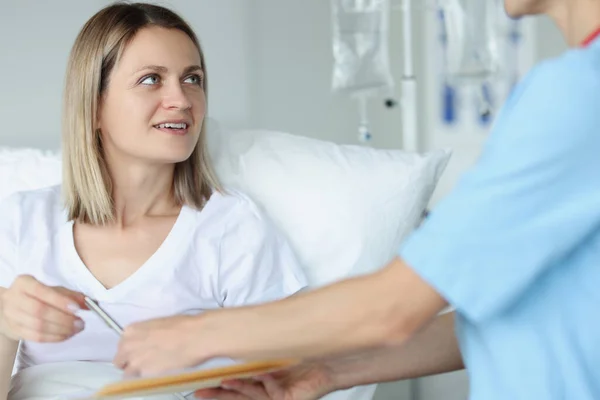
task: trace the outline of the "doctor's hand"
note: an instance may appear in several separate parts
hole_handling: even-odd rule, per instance
[[[333,374],[324,364],[312,363],[305,363],[286,370],[277,372],[256,378],[256,380],[234,380],[222,382],[222,388],[205,389],[195,392],[196,397],[202,399],[231,400],[316,400],[334,391]]]
[[[124,370],[126,376],[146,376],[195,366],[211,357],[207,355],[202,355],[197,352],[204,342],[215,343],[209,336],[211,330],[198,328],[202,320],[197,316],[185,316],[178,316],[154,319],[147,321],[132,324],[126,327],[119,343],[118,351],[113,361],[114,365]]]
[[[17,277],[9,289],[0,288],[0,333],[13,340],[26,340],[36,342],[58,342],[66,340],[83,330],[85,324],[76,314],[77,310],[86,308],[83,294],[60,287],[51,287],[43,284],[31,276],[23,275]]]

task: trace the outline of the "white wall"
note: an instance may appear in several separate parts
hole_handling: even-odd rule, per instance
[[[3,0],[0,4],[0,75],[2,82],[0,86],[0,118],[3,127],[0,133],[0,145],[30,146],[48,148],[57,146],[60,139],[60,126],[61,92],[68,54],[74,38],[82,25],[102,4],[102,0],[68,1],[68,7],[61,9],[53,2],[45,2],[33,0]]]
[[[199,36],[207,57],[209,82],[209,114],[228,126],[277,129],[343,143],[356,143],[358,118],[356,104],[350,100],[330,93],[331,61],[331,15],[328,0],[169,0],[160,3],[171,5],[193,25]],[[57,148],[60,143],[60,110],[64,71],[69,50],[81,24],[109,0],[63,0],[59,2],[46,2],[35,0],[3,0],[0,4],[0,78],[0,118],[4,127],[0,132],[0,146],[30,146],[42,148]],[[476,135],[466,132],[455,136],[441,135],[432,128],[436,113],[430,88],[421,92],[419,104],[425,111],[418,123],[425,133],[422,141],[425,148],[447,146],[455,148],[455,155],[435,195],[434,203],[445,195],[461,174],[477,157],[485,135]],[[466,373],[460,372],[414,381],[382,385],[378,391],[378,400],[466,400],[468,391]],[[383,98],[369,105],[374,134],[373,147],[398,148],[402,142],[400,107],[389,109],[384,107]],[[564,43],[551,24],[543,20],[536,28],[537,59],[556,55],[564,49]],[[423,41],[429,34],[422,7],[415,9],[415,48],[417,52],[417,76],[421,85],[428,70]],[[392,16],[390,45],[394,78],[399,81],[401,74],[401,14],[397,10]],[[411,399],[411,390],[419,395]]]

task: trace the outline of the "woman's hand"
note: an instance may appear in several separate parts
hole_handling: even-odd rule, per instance
[[[126,327],[120,341],[117,354],[113,361],[114,365],[124,370],[127,376],[139,376],[152,375],[183,368],[196,366],[208,358],[200,356],[194,352],[206,338],[207,331],[198,327],[198,317],[190,316],[176,316],[172,317],[160,318],[133,324]]]
[[[37,342],[58,342],[66,340],[83,330],[85,323],[75,314],[78,309],[86,308],[83,294],[60,287],[52,287],[44,285],[31,276],[21,275],[16,278],[10,288],[0,291],[0,333],[12,340],[25,340]]]
[[[195,393],[196,397],[203,399],[230,400],[312,400],[321,398],[334,390],[333,373],[323,364],[305,363],[286,370],[259,377],[254,380],[234,380],[224,382],[221,388],[199,390]]]

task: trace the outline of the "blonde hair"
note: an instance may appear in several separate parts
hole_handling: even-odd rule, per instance
[[[160,6],[143,3],[127,3],[119,2],[102,9],[87,21],[78,35],[70,53],[67,69],[63,108],[63,194],[69,219],[97,225],[105,224],[114,220],[114,208],[112,196],[112,185],[104,157],[100,135],[96,126],[99,102],[108,84],[111,72],[119,60],[126,46],[143,27],[155,26],[180,30],[190,38],[199,51],[204,77],[204,88],[206,92],[206,68],[203,52],[195,33],[183,19],[170,10]],[[214,190],[223,191],[209,160],[206,139],[205,124],[203,124],[196,147],[188,159],[175,165],[173,184],[173,194],[177,202],[201,209]]]

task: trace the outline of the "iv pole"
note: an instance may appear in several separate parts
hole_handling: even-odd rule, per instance
[[[414,74],[414,59],[412,37],[412,13],[411,0],[402,0],[401,4],[403,35],[403,69],[401,81],[401,114],[402,136],[403,149],[406,151],[416,152],[420,151],[418,119],[419,108],[418,108],[417,85],[416,78]],[[417,383],[414,379],[409,381],[410,400],[417,400],[418,394],[418,388]]]
[[[402,0],[401,6],[402,10],[403,42],[404,61],[403,72],[401,82],[401,117],[403,141],[403,148],[405,151],[420,152],[418,117],[418,111],[417,83],[414,73],[414,59],[412,38],[412,13],[411,0]]]

